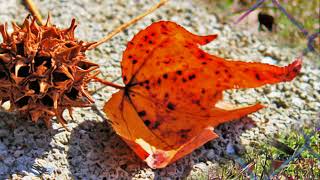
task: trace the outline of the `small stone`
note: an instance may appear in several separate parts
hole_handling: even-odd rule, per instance
[[[10,107],[11,106],[10,101],[7,101],[2,104],[2,108],[3,108],[8,111],[9,111]],[[1,42],[2,42],[2,41],[1,40]]]
[[[305,102],[299,98],[295,97],[292,97],[291,101],[293,105],[294,105],[298,107],[303,108],[303,106]]]
[[[261,61],[263,63],[265,63],[275,65],[277,64],[277,61],[271,57],[267,56],[268,57],[263,57]]]
[[[7,165],[0,161],[0,175],[6,175],[9,171],[9,167]]]
[[[4,164],[11,166],[14,162],[15,160],[16,159],[11,156],[8,156],[6,159],[5,158],[3,162],[6,163]]]
[[[235,150],[233,145],[229,143],[226,148],[226,153],[229,155],[234,155],[235,154]]]
[[[313,110],[316,111],[320,109],[320,103],[318,102],[311,102],[306,105],[311,109],[309,110]]]
[[[17,158],[23,155],[24,154],[24,150],[16,150],[13,155],[15,155],[13,156]]]
[[[213,160],[214,159],[216,155],[213,149],[209,149],[206,153],[206,155],[209,160]]]
[[[51,174],[53,173],[56,168],[55,166],[51,165],[45,165],[44,168],[46,169],[46,173],[50,175]]]

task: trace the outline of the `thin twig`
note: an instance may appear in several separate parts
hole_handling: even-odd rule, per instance
[[[252,12],[260,6],[266,1],[264,0],[260,0],[258,1],[251,7],[250,8],[250,9],[238,18],[234,24],[236,25],[241,21]]]
[[[101,86],[101,87],[96,89],[89,94],[93,95],[97,93],[97,92],[105,88],[106,87],[108,86]],[[122,76],[120,76],[116,78],[111,81],[113,83],[122,78],[120,77]]]
[[[278,7],[283,14],[297,27],[298,27],[299,30],[306,36],[308,35],[308,31],[305,29],[304,29],[303,25],[299,23],[299,22],[295,20],[295,18],[288,13],[287,12],[281,5],[278,1],[279,0],[272,0],[273,4]]]
[[[25,0],[25,2],[28,8],[31,13],[36,19],[40,25],[43,25],[43,21],[39,10],[35,4],[33,0]]]
[[[97,78],[99,77],[94,77],[93,80],[97,82],[99,82],[107,86],[109,86],[113,87],[117,89],[122,89],[126,87],[119,85],[112,82],[107,81],[103,79]]]
[[[105,37],[89,47],[88,50],[94,49],[95,48],[103,43],[107,41],[120,32],[121,32],[131,25],[136,23],[138,21],[154,11],[159,8],[167,2],[170,0],[160,0],[160,2],[145,12],[134,18],[128,22],[124,24],[123,24],[117,28]]]

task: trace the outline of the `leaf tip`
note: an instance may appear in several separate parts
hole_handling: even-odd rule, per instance
[[[302,59],[301,57],[297,59],[292,63],[286,67],[287,70],[286,81],[290,81],[294,79],[300,72],[302,67]]]

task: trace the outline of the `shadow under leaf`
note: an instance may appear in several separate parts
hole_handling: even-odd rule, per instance
[[[219,134],[219,138],[209,142],[189,155],[183,158],[163,169],[152,170],[141,160],[134,153],[119,136],[117,136],[106,122],[86,121],[75,127],[71,133],[68,155],[67,156],[72,177],[76,179],[117,179],[146,178],[150,179],[175,178],[181,179],[190,176],[191,171],[193,166],[201,162],[211,161],[218,162],[222,157],[226,157],[226,150],[229,143],[234,144],[237,149],[241,149],[240,139],[239,136],[248,128],[255,126],[253,121],[249,118],[245,117],[238,121],[227,123],[218,127],[215,131]]]
[[[71,133],[68,155],[67,157],[73,178],[78,179],[114,179],[130,177],[130,174],[135,171],[144,167],[143,163],[111,129],[106,122],[85,121],[73,129]]]

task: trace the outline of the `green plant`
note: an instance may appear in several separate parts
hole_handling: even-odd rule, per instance
[[[244,155],[240,156],[233,154],[229,155],[233,161],[227,163],[219,170],[215,173],[215,177],[222,179],[236,179],[257,178],[261,179],[278,178],[283,177],[283,178],[306,179],[316,179],[316,177],[320,177],[320,168],[319,170],[320,163],[319,159],[320,149],[320,133],[310,128],[304,128],[301,132],[297,131],[292,131],[288,134],[278,134],[272,141],[257,143],[252,143]]]

